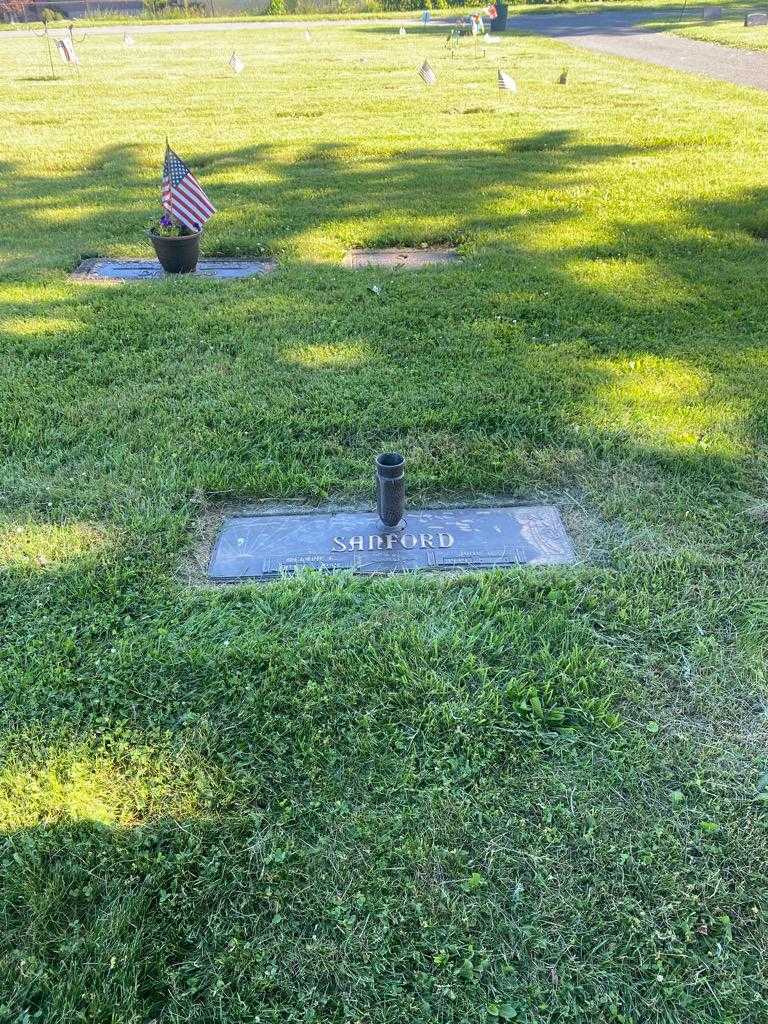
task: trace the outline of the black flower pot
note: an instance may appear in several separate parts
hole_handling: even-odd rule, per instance
[[[165,272],[171,274],[180,274],[191,273],[195,271],[199,258],[202,229],[195,232],[181,236],[164,236],[156,234],[150,230],[148,235],[156,253],[158,259]]]

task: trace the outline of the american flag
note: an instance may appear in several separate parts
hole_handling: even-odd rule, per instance
[[[486,13],[489,18],[494,19],[498,18],[498,11],[496,5],[492,3],[486,9]]]
[[[57,41],[57,46],[62,62],[79,65],[80,62],[71,40],[61,39]]]
[[[401,26],[399,30],[399,34],[400,36],[404,36],[407,34],[406,31],[405,27]]]
[[[228,62],[229,66],[235,74],[239,74],[245,69],[245,65],[241,58],[234,52],[233,52]]]
[[[198,230],[216,210],[190,170],[170,147],[166,147],[162,186],[162,205],[167,214],[176,218],[181,225],[192,230]]]
[[[135,42],[134,37],[128,33],[124,33],[123,39],[123,43],[124,47],[132,47]]]
[[[419,74],[427,86],[434,86],[437,81],[436,75],[426,59],[419,70]]]
[[[500,69],[498,71],[498,86],[500,90],[516,93],[517,89],[515,81],[506,73]]]

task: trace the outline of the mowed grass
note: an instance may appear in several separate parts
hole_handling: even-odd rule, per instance
[[[743,16],[734,20],[725,20],[721,22],[696,22],[690,25],[682,24],[673,28],[675,34],[706,42],[714,43],[740,49],[759,51],[768,51],[768,26],[757,26],[747,27],[743,25]]]
[[[0,39],[4,136],[0,391],[2,405],[0,723],[0,1020],[16,1022],[371,1022],[764,1022],[767,1014],[766,553],[766,274],[768,97],[514,36],[476,60],[469,42],[450,60],[439,32],[398,37],[380,25],[317,31],[310,47],[301,30],[144,36],[127,52],[118,37],[87,37],[80,76],[46,80],[44,40]],[[486,497],[557,502],[582,559],[574,568],[372,580],[306,575],[262,587],[192,588],[186,572],[205,523],[220,501],[370,502],[372,457],[390,448],[407,454],[412,503]],[[74,284],[66,275],[84,254],[148,255],[142,231],[155,209],[166,133],[220,207],[204,238],[208,254],[272,253],[281,267],[271,278],[223,284],[187,279],[114,287]],[[449,241],[462,247],[463,265],[406,275],[341,270],[346,246]],[[496,58],[520,85],[516,97],[496,92]],[[428,55],[440,85],[427,91],[415,73]],[[235,79],[224,64],[235,48],[248,67]],[[553,84],[565,64],[571,85]]]
[[[760,7],[741,0],[730,0],[719,7],[721,13],[719,18],[710,18],[706,16],[706,6],[693,9],[690,13],[684,11],[678,21],[669,21],[670,29],[676,34],[699,40],[742,49],[761,51],[768,50],[768,26],[755,26],[747,27],[743,24],[747,13],[763,10]],[[672,17],[674,12],[670,11],[668,17]],[[712,5],[713,9],[719,5]]]

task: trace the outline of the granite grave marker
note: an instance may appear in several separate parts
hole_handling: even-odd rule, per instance
[[[348,511],[233,516],[224,522],[210,560],[208,575],[214,581],[267,580],[303,567],[330,570],[347,569],[365,575],[421,570],[431,571],[482,569],[523,565],[552,565],[572,563],[576,558],[557,509],[551,506],[504,506],[493,508],[452,508],[408,512],[400,529],[387,528],[375,513]]]
[[[160,279],[167,277],[210,277],[224,280],[262,276],[275,270],[277,264],[272,260],[254,260],[213,258],[200,260],[194,273],[186,275],[167,275],[156,260],[118,259],[99,258],[83,261],[72,275],[76,280],[87,281],[130,281]]]
[[[389,269],[418,269],[431,265],[444,265],[460,263],[460,258],[456,250],[450,247],[352,249],[343,258],[343,266],[350,269],[380,268]]]

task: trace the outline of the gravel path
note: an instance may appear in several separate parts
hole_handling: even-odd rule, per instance
[[[702,75],[734,84],[768,91],[768,55],[690,39],[669,34],[662,28],[643,27],[642,21],[659,12],[636,10],[610,11],[585,14],[564,14],[522,15],[510,19],[511,27],[562,41],[570,45],[613,55],[635,59],[685,72]]]

